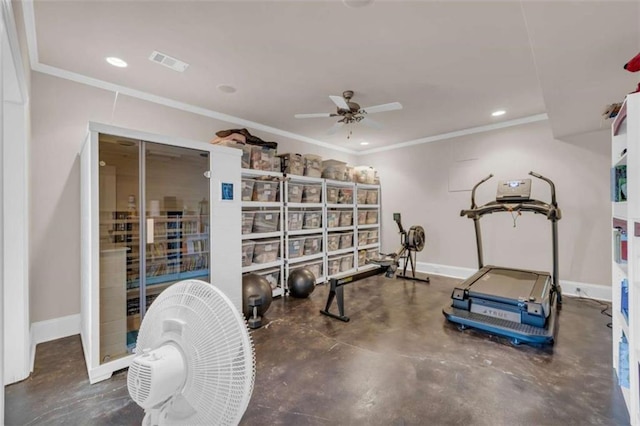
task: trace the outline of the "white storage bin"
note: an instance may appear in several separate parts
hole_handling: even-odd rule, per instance
[[[277,199],[279,184],[278,182],[270,181],[263,181],[257,180],[254,184],[252,200],[262,202],[273,202],[277,201]]]
[[[302,256],[304,252],[305,241],[306,237],[293,237],[288,239],[288,255],[289,259],[297,258]]]
[[[341,161],[333,160],[326,160],[322,162],[322,177],[328,179],[343,181],[345,177],[346,167],[346,163]]]
[[[359,231],[358,234],[358,246],[362,246],[367,245],[368,238],[369,232],[367,231]]]
[[[304,220],[303,229],[316,229],[322,226],[322,211],[306,211],[304,214]]]
[[[321,201],[322,186],[318,184],[305,184],[302,195],[302,203],[320,203]]]
[[[358,267],[361,267],[365,265],[366,263],[367,254],[366,250],[360,250],[358,253]]]
[[[251,148],[251,168],[254,169],[267,171],[271,171],[273,164],[273,159],[276,153],[276,149],[271,148],[264,146],[260,146],[253,145]]]
[[[332,258],[329,258],[327,264],[327,271],[330,276],[340,273],[341,259],[340,257],[336,257]]]
[[[349,210],[342,210],[340,214],[340,225],[341,227],[352,226],[353,224],[353,211]]]
[[[368,194],[368,190],[364,189],[358,188],[357,195],[357,203],[360,204],[366,204],[366,202]]]
[[[255,245],[253,253],[253,263],[258,263],[258,264],[274,262],[278,259],[280,246],[280,240],[278,239],[268,240],[261,240],[255,241]]]
[[[367,212],[366,210],[359,210],[358,213],[358,219],[357,223],[358,225],[362,225],[366,224]]]
[[[353,268],[354,266],[354,255],[352,254],[348,254],[346,255],[340,256],[340,272],[345,272]]]
[[[322,174],[322,157],[317,155],[310,154],[306,154],[303,156],[304,164],[304,175],[306,176],[320,178]]]
[[[353,247],[353,232],[348,232],[340,234],[340,242],[339,247],[340,249],[344,249]]]
[[[351,188],[340,188],[339,192],[338,203],[341,204],[353,204],[353,189]]]
[[[280,217],[280,212],[275,210],[267,210],[263,211],[255,211],[255,214],[253,224],[253,233],[259,233],[274,232],[278,230],[279,221]]]
[[[327,239],[327,251],[331,252],[334,251],[339,250],[340,246],[340,238],[341,234],[339,233],[334,233],[332,234],[328,234]]]
[[[242,182],[242,201],[251,201],[253,196],[253,192],[254,186],[255,181],[252,179],[244,179],[243,177]]]
[[[283,173],[294,175],[303,175],[304,171],[304,167],[303,158],[301,154],[293,153],[280,154],[279,156],[282,160],[281,164]]]
[[[248,234],[252,233],[255,213],[254,211],[243,211],[242,214],[242,234]]]
[[[255,242],[250,240],[246,240],[242,242],[242,267],[250,266],[252,262],[254,251],[255,246]]]
[[[327,228],[332,228],[339,227],[340,225],[341,212],[336,210],[328,210],[327,213],[327,225],[326,223]]]
[[[377,188],[372,190],[368,190],[367,192],[366,199],[366,204],[374,204],[372,205],[378,204],[378,192]]]
[[[378,230],[370,230],[368,233],[367,244],[373,244],[378,243]]]
[[[368,260],[373,259],[377,259],[380,257],[379,250],[377,249],[367,249],[366,252],[366,257]]]
[[[292,231],[297,230],[301,230],[303,226],[304,216],[304,211],[288,211],[288,230]]]
[[[366,224],[377,224],[378,222],[378,212],[376,211],[367,211],[366,214]]]
[[[288,182],[287,187],[288,185],[288,202],[293,203],[298,203],[302,202],[302,197],[303,193],[304,185],[300,183]]]
[[[310,255],[314,255],[320,253],[322,249],[322,235],[316,236],[306,236],[304,244],[304,256]]]
[[[327,186],[326,189],[326,202],[329,204],[336,204],[338,203],[339,193],[339,187]]]

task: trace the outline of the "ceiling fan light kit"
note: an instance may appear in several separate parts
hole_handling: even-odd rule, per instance
[[[328,96],[337,107],[336,113],[322,113],[296,114],[294,118],[320,118],[341,117],[327,132],[329,134],[335,134],[340,128],[346,124],[354,124],[361,123],[375,129],[382,129],[382,125],[366,116],[366,115],[376,113],[402,109],[402,105],[398,102],[395,102],[368,107],[363,108],[357,103],[353,101],[354,91],[350,90],[345,90],[341,96]],[[350,138],[352,132],[350,131],[347,138]]]

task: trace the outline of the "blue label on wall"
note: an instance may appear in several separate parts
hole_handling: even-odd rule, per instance
[[[234,199],[233,194],[233,183],[226,183],[222,182],[221,185],[222,200],[232,200]]]

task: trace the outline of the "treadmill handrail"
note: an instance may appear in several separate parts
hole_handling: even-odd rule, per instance
[[[503,212],[518,211],[531,212],[544,215],[550,220],[556,221],[561,219],[561,210],[554,206],[537,200],[529,200],[531,201],[517,203],[509,202],[501,202],[493,201],[477,208],[462,210],[459,215],[474,219],[479,218],[487,214],[491,214],[497,212]]]
[[[557,208],[555,185],[551,179],[545,177],[535,172],[531,171],[530,170],[529,175],[533,176],[546,182],[550,185],[551,197],[551,205]]]
[[[476,184],[472,189],[471,200],[471,208],[474,209],[478,207],[475,201],[475,195],[477,187],[478,187],[483,183],[487,181],[493,177],[494,176],[493,174],[489,174],[489,175]]]

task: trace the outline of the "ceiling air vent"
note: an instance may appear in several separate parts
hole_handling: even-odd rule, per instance
[[[154,62],[155,62],[172,69],[179,72],[183,72],[188,68],[189,64],[167,55],[156,51],[153,51],[149,59]]]

